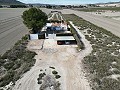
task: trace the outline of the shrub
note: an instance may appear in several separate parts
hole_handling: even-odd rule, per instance
[[[58,79],[62,76],[59,75],[55,75],[55,78]]]
[[[24,21],[23,22],[28,28],[32,29],[34,33],[38,33],[39,29],[40,31],[42,27],[46,24],[47,20],[47,16],[43,11],[38,8],[31,8],[28,10],[24,11],[22,17]]]
[[[54,67],[48,67],[54,69],[56,68]]]
[[[54,70],[53,72],[52,70],[52,74],[58,74],[58,72]]]
[[[42,81],[40,80],[39,79],[38,84],[42,84]]]
[[[10,83],[11,81],[14,82],[20,78],[21,76],[22,75],[29,70],[30,70],[30,69],[34,64],[36,60],[35,61],[34,56],[37,54],[34,52],[26,50],[26,46],[28,42],[28,40],[26,36],[21,39],[23,40],[20,40],[16,43],[14,47],[7,51],[4,55],[0,57],[0,67],[1,65],[0,69],[4,68],[7,69],[3,71],[0,73],[5,73],[3,74],[5,75],[1,74],[3,76],[0,76],[1,77],[3,78],[0,78],[0,87],[3,86],[4,86]]]
[[[39,75],[39,79],[41,79],[47,74],[43,73],[40,73]]]

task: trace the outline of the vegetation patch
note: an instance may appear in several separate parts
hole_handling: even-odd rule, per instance
[[[60,85],[59,81],[56,80],[58,79],[62,76],[58,75],[58,72],[52,69],[56,69],[53,67],[51,68],[50,66],[48,72],[46,68],[44,72],[41,68],[40,73],[38,79],[37,80],[39,85],[40,83],[40,90],[42,90],[51,89],[51,88],[55,90],[61,90],[60,87],[61,83]],[[51,75],[50,73],[48,74],[49,71],[51,71]]]
[[[90,83],[93,90],[119,90],[120,88],[120,38],[114,35],[110,32],[89,22],[73,14],[69,14],[71,15],[64,15],[68,20],[73,21],[74,24],[79,27],[80,31],[84,34],[87,40],[91,42],[90,43],[92,46],[93,50],[90,54],[90,55],[85,57],[83,61],[84,65],[84,67],[87,73],[87,77],[89,78]]]
[[[51,67],[51,66],[48,68],[55,69],[55,67]]]
[[[52,74],[58,74],[58,72],[54,70],[53,72],[52,70]]]
[[[58,79],[62,76],[59,75],[55,75],[55,78]]]
[[[22,22],[30,29],[32,29],[32,32],[30,33],[39,33],[44,25],[46,24],[48,16],[47,18],[47,16],[43,11],[38,8],[31,8],[28,10],[24,11],[22,17],[24,21]]]
[[[28,35],[25,36],[15,44],[15,46],[6,52],[4,55],[0,56],[0,87],[3,87],[10,83],[12,81],[14,84],[26,71],[30,70],[30,69],[34,64],[36,60],[35,61],[34,56],[37,54],[34,52],[30,51],[26,49],[26,47],[28,43]]]

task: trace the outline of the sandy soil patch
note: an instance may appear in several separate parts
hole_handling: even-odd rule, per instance
[[[90,48],[86,48],[86,49],[80,52],[76,51],[77,45],[57,45],[56,41],[52,39],[47,39],[45,40],[36,40],[30,41],[28,45],[28,49],[31,50],[35,51],[38,55],[37,54],[35,58],[36,60],[35,66],[32,67],[31,70],[24,74],[22,78],[16,82],[16,84],[13,90],[39,90],[40,86],[41,85],[37,84],[37,79],[41,69],[48,73],[49,75],[50,71],[49,67],[55,67],[56,71],[58,72],[61,77],[56,81],[58,81],[62,84],[60,86],[61,90],[91,90],[88,82],[83,72],[81,60],[82,60],[84,56],[88,55],[88,51],[90,54]],[[88,41],[87,44],[89,44]],[[32,47],[32,46],[33,46],[33,50]],[[43,48],[42,46],[43,44]],[[37,48],[38,46],[38,50]]]

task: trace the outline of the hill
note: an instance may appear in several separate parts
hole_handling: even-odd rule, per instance
[[[120,2],[120,1],[116,2],[112,2],[102,3],[95,3],[98,4],[119,4]]]
[[[16,0],[0,0],[0,5],[5,5],[18,4],[25,4],[21,2]]]

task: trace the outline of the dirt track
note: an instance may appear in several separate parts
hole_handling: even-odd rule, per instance
[[[87,81],[85,78],[82,67],[81,59],[82,60],[84,56],[88,55],[91,51],[91,48],[88,41],[85,42],[87,45],[86,49],[80,52],[77,52],[76,47],[78,46],[74,45],[60,45],[60,46],[56,44],[56,43],[53,39],[51,40],[46,40],[44,41],[44,45],[42,50],[40,50],[40,45],[42,49],[42,46],[43,40],[37,40],[30,41],[28,45],[28,49],[35,51],[38,55],[35,57],[36,59],[35,67],[34,65],[31,70],[24,74],[22,78],[16,82],[16,84],[13,90],[39,90],[40,86],[40,85],[37,84],[37,79],[40,73],[41,68],[43,70],[47,69],[48,71],[45,71],[49,73],[49,65],[50,66],[55,67],[61,77],[61,78],[57,80],[61,83],[61,87],[60,85],[61,90],[91,90]],[[49,90],[48,88],[47,90]]]

